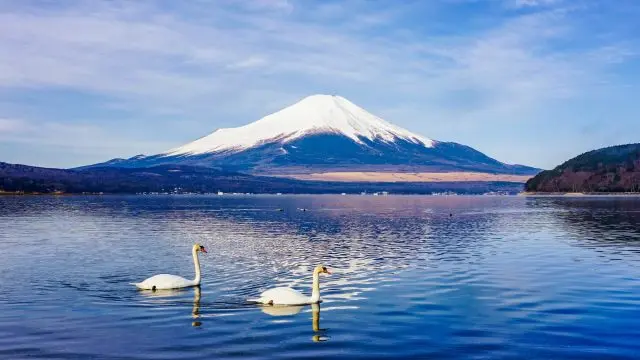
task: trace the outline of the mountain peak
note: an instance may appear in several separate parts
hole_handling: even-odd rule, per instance
[[[341,96],[319,94],[306,97],[283,109],[249,124],[240,127],[219,129],[204,137],[178,148],[160,154],[113,161],[92,166],[140,168],[161,165],[182,165],[204,167],[216,167],[265,175],[293,176],[297,174],[330,174],[324,180],[342,181],[330,175],[335,172],[352,173],[346,176],[354,181],[381,181],[377,173],[463,172],[492,173],[518,175],[535,174],[539,169],[504,164],[470,147],[452,142],[432,141],[388,122],[370,113]],[[363,177],[348,177],[361,172]],[[404,181],[392,174],[394,181]],[[323,180],[312,177],[307,179]]]
[[[319,94],[313,94],[315,95],[310,95],[302,99],[290,106],[290,107],[297,106],[303,106],[312,108],[321,109],[327,110],[333,107],[339,107],[341,103],[348,103],[356,106],[345,98],[341,96],[337,95]]]
[[[250,124],[235,128],[224,128],[216,130],[211,134],[181,147],[168,151],[165,155],[192,155],[221,152],[240,151],[266,143],[278,141],[284,143],[300,138],[306,135],[325,133],[334,134],[345,136],[357,143],[364,144],[363,139],[393,142],[398,138],[428,147],[433,147],[433,141],[390,123],[370,113],[341,96],[317,94],[306,97],[292,105]]]
[[[317,102],[326,101],[334,101],[338,99],[344,99],[344,98],[338,95],[320,94],[315,94],[307,96],[299,101],[299,102],[308,101],[319,101]]]

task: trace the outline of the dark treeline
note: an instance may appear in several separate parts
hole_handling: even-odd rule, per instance
[[[428,194],[433,192],[452,191],[459,193],[482,193],[490,191],[505,191],[516,193],[522,190],[522,184],[506,182],[463,182],[441,183],[355,183],[304,181],[290,179],[255,176],[217,169],[187,166],[160,166],[136,169],[118,168],[95,168],[80,170],[55,169],[0,163],[0,189],[7,192],[48,193],[60,192],[67,193],[126,193],[173,192],[208,193],[221,191],[226,192],[259,193],[342,193],[379,192],[386,191],[397,194]]]

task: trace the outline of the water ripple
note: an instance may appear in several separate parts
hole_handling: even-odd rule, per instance
[[[130,196],[88,197],[0,197],[0,358],[87,359],[192,359],[211,358],[284,359],[327,358],[427,358],[450,359],[491,358],[608,358],[630,359],[638,357],[640,286],[640,200],[636,198],[420,197],[304,196],[241,196],[233,197],[173,196],[141,197]],[[258,307],[245,301],[274,286],[290,286],[310,295],[312,267],[321,263],[334,269],[334,275],[321,278],[323,304],[312,307]],[[201,256],[203,279],[202,287],[172,291],[137,291],[129,284],[156,273],[168,272],[193,277],[190,248],[195,241],[204,244],[210,252]]]

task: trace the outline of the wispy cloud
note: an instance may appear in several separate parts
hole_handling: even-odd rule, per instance
[[[513,2],[516,7],[527,7],[546,6],[553,5],[558,3],[562,0],[511,0],[509,1]]]
[[[122,134],[106,131],[98,126],[87,124],[69,124],[54,122],[33,122],[16,119],[0,119],[0,142],[5,143],[44,147],[49,146],[68,149],[72,153],[76,153],[84,155],[102,155],[106,152],[118,153],[124,156],[128,154],[137,154],[151,148],[160,149],[170,145],[162,142],[147,141],[141,142]]]
[[[4,134],[17,133],[23,131],[24,131],[27,126],[24,122],[19,120],[13,119],[0,118],[0,134]]]
[[[469,19],[461,7],[468,1],[373,3],[364,1],[326,2],[273,0],[231,1],[198,1],[177,3],[116,1],[100,2],[79,0],[65,5],[36,2],[1,3],[0,13],[0,98],[3,91],[60,90],[102,95],[109,104],[150,116],[164,114],[203,123],[193,129],[196,135],[217,125],[239,125],[313,92],[338,92],[368,107],[395,115],[392,120],[414,128],[429,130],[436,121],[456,119],[459,128],[478,121],[499,126],[504,120],[516,121],[518,115],[542,107],[548,102],[579,96],[587,87],[604,82],[610,68],[637,56],[638,44],[626,41],[615,42],[594,38],[587,41],[579,5],[590,1],[580,0],[569,5],[559,0],[515,0],[504,3],[521,10],[492,10]],[[429,114],[431,125],[415,124],[418,113]]]
[[[564,66],[581,54],[558,56],[539,47],[558,36],[559,27],[566,19],[559,13],[527,15],[465,36],[424,35],[398,31],[371,38],[367,32],[345,32],[344,28],[352,28],[352,20],[335,23],[314,22],[314,7],[302,7],[299,16],[264,17],[261,11],[294,7],[287,1],[255,1],[247,3],[252,12],[234,12],[216,2],[207,2],[200,19],[193,21],[158,7],[125,2],[110,6],[88,2],[85,6],[53,10],[29,9],[0,13],[0,40],[3,44],[0,61],[0,87],[66,87],[105,93],[117,97],[182,106],[214,101],[232,92],[241,93],[246,86],[264,88],[272,87],[282,81],[261,79],[266,75],[285,77],[286,86],[297,92],[301,87],[295,85],[294,77],[328,85],[352,81],[362,84],[383,82],[401,89],[408,81],[414,85],[426,82],[456,88],[464,86],[485,90],[500,84],[514,88],[536,90],[548,97],[548,88],[540,84],[549,77],[556,78]],[[355,23],[376,16],[384,23],[384,10],[380,13],[370,10],[363,14],[356,13]],[[331,10],[337,19],[340,11],[353,14],[353,8]],[[532,79],[531,71],[539,75]]]

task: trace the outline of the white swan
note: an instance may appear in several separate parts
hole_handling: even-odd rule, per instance
[[[139,289],[146,290],[162,290],[182,288],[200,285],[201,279],[200,265],[198,256],[198,252],[208,253],[202,245],[196,244],[192,248],[192,253],[195,269],[195,280],[189,280],[179,276],[167,274],[161,274],[150,277],[139,283],[130,283]]]
[[[331,271],[324,266],[320,265],[313,270],[313,279],[312,296],[308,297],[293,289],[288,287],[280,287],[264,291],[258,299],[248,299],[249,302],[259,303],[267,305],[304,305],[317,303],[321,302],[320,296],[319,277],[320,274],[331,274]]]

